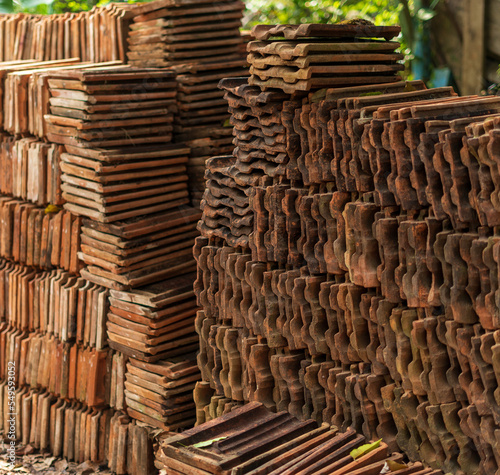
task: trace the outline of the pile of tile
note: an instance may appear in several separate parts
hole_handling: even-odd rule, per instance
[[[17,418],[20,423],[16,425],[19,442],[25,445],[29,445],[44,452],[50,452],[56,456],[63,456],[68,459],[80,463],[87,460],[101,463],[107,459],[110,414],[109,411],[97,411],[78,403],[71,403],[63,399],[55,397],[49,393],[38,390],[24,388],[16,390],[16,407],[18,411]],[[7,395],[6,388],[2,388],[2,399],[5,404]],[[3,416],[3,423],[4,431],[8,426],[8,418]],[[88,443],[92,439],[92,444]]]
[[[0,282],[3,298],[0,310],[0,321],[5,321],[11,326],[32,332],[36,331],[53,335],[62,342],[76,341],[84,346],[100,350],[107,346],[105,321],[108,311],[108,289],[97,286],[74,274],[57,269],[47,272],[2,260],[0,266]]]
[[[0,333],[0,360],[1,376],[5,381],[8,361],[16,367],[16,388],[45,388],[55,396],[83,402],[92,407],[100,407],[106,402],[109,385],[105,377],[108,371],[109,350],[105,348],[106,344],[104,321],[107,311],[107,294],[105,289],[96,289],[93,295],[85,291],[85,281],[59,269],[49,272],[39,271],[32,267],[18,265],[2,260],[0,274],[2,298]],[[86,333],[82,339],[74,338],[77,333]],[[86,306],[87,314],[82,314]],[[83,345],[77,344],[83,340]]]
[[[194,331],[194,322],[196,307],[192,286],[194,275],[189,273],[184,275],[179,274],[174,277],[136,290],[126,291],[111,290],[110,297],[110,312],[108,316],[108,339],[111,347],[125,354],[145,362],[153,362],[181,355],[187,355],[197,350],[197,338]]]
[[[4,16],[0,21],[0,59],[21,59],[0,65],[1,124],[0,157],[0,346],[0,427],[8,427],[8,361],[16,366],[17,442],[79,462],[107,463],[114,473],[151,474],[153,458],[151,430],[156,427],[177,430],[195,423],[196,414],[192,390],[200,377],[196,362],[198,339],[195,329],[196,302],[192,288],[196,265],[191,252],[201,212],[189,206],[187,167],[191,149],[183,144],[171,145],[175,114],[178,108],[176,72],[133,68],[114,60],[125,58],[126,33],[122,29],[135,6],[122,5],[62,16]],[[224,94],[214,86],[224,72],[233,69],[241,74],[241,62],[228,60],[228,67],[211,78],[192,65],[185,70],[184,111],[195,111],[202,118],[212,102],[200,104],[193,93],[213,88],[219,102]],[[196,136],[199,156],[207,156],[230,142],[227,129],[217,131],[223,140],[206,141],[207,133]],[[236,36],[243,6],[234,1],[233,10]],[[191,91],[188,86],[192,74],[199,75]],[[222,128],[222,123],[201,121],[206,130],[209,124]]]
[[[17,328],[3,324],[0,336],[0,349],[2,353],[0,359],[3,364],[3,368],[7,368],[7,362],[15,363],[17,387],[23,387],[42,388],[59,397],[81,402],[93,407],[101,407],[107,403],[109,391],[108,367],[110,359],[109,349],[103,350],[88,347],[84,348],[73,343],[62,342],[50,334],[28,333],[22,332]]]
[[[154,454],[149,439],[151,430],[130,420],[126,415],[106,409],[94,409],[82,404],[55,397],[49,392],[24,387],[15,391],[17,414],[16,434],[19,443],[25,446],[29,445],[45,453],[50,452],[55,456],[79,463],[87,461],[102,464],[107,462],[109,467],[117,474],[149,474],[153,469]],[[4,381],[0,386],[0,404],[3,408],[8,398],[7,386]],[[7,434],[9,430],[8,418],[0,411],[0,426]]]
[[[225,239],[233,246],[248,245],[248,236],[252,229],[253,219],[253,214],[249,204],[247,189],[248,182],[241,175],[234,165],[234,159],[230,156],[222,156],[209,159],[206,164],[207,169],[205,175],[208,186],[204,193],[201,203],[201,209],[203,213],[203,220],[199,222],[198,227],[202,234],[212,237],[220,237]]]
[[[45,115],[50,112],[48,78],[52,72],[60,70],[97,69],[105,67],[112,67],[116,69],[127,68],[119,61],[111,61],[99,63],[81,62],[77,59],[29,63],[20,68],[16,66],[11,68],[5,77],[2,85],[4,98],[4,128],[13,135],[21,134],[26,135],[30,134],[42,138],[46,135]]]
[[[46,137],[46,126],[44,116],[49,113],[49,92],[47,80],[51,73],[60,70],[96,69],[103,68],[123,69],[129,67],[118,61],[111,61],[99,63],[82,62],[77,58],[60,59],[45,61],[25,60],[5,62],[0,64],[0,99],[3,105],[0,114],[0,122],[5,130],[12,135],[35,136],[42,139]]]
[[[171,141],[173,116],[176,109],[176,83],[174,74],[166,71],[109,67],[100,69],[72,70],[51,73],[49,80],[51,113],[44,118],[48,121],[47,137],[50,141],[83,148],[101,148],[135,146],[143,144],[165,143]]]
[[[83,61],[98,62],[116,60],[126,61],[126,36],[129,22],[133,15],[134,5],[114,3],[104,7],[95,7],[90,11],[64,15],[34,15],[22,13],[10,14],[3,14],[0,20],[0,61],[6,62],[10,61],[35,59],[41,61],[55,60],[66,58],[79,58]]]
[[[137,7],[129,33],[129,64],[136,67],[167,67],[177,74],[178,88],[177,100],[178,110],[174,117],[174,141],[188,146],[191,150],[188,163],[189,189],[193,205],[198,206],[205,188],[204,174],[205,162],[210,157],[231,152],[231,130],[227,123],[229,116],[222,92],[217,90],[218,81],[225,77],[243,76],[247,73],[243,39],[239,32],[244,6],[240,0],[224,0],[213,2],[202,0],[187,3],[181,0],[158,0]]]
[[[172,431],[192,426],[196,420],[193,393],[194,385],[201,378],[194,353],[198,350],[198,339],[194,327],[194,320],[196,312],[196,303],[192,286],[195,275],[185,274],[135,290],[127,291],[111,290],[107,328],[109,346],[122,353],[117,353],[112,370],[116,391],[114,395],[112,389],[111,406],[120,409],[126,409],[129,416],[150,426]],[[128,361],[121,354],[130,356]]]
[[[223,124],[229,117],[227,109],[227,103],[224,99],[224,93],[217,89],[218,82],[223,78],[244,76],[247,72],[245,58],[222,61],[212,63],[190,63],[172,67],[177,74],[178,88],[177,101],[179,109],[174,118],[174,131],[177,139],[184,142],[202,138],[217,138],[207,133],[207,129],[217,130],[223,128]]]
[[[250,70],[250,84],[266,89],[278,88],[289,94],[299,92],[306,93],[312,90],[328,87],[336,87],[394,82],[400,80],[397,73],[405,68],[399,61],[404,57],[394,51],[399,47],[399,42],[389,41],[400,33],[400,27],[380,27],[364,24],[302,24],[300,25],[258,25],[253,28],[252,33],[257,41],[250,42],[248,46]]]
[[[29,266],[34,266],[44,269],[51,269],[56,266],[71,272],[78,273],[82,266],[78,259],[78,252],[80,244],[80,237],[81,219],[65,210],[54,212],[49,212],[30,203],[0,195],[0,218],[2,225],[0,233],[0,256]]]
[[[88,219],[84,220],[82,230],[80,259],[88,265],[81,273],[85,278],[100,285],[117,290],[135,288],[192,272],[195,267],[191,251],[196,235],[196,223],[201,213],[192,207],[180,207],[173,210],[106,224]],[[165,208],[172,203],[167,202]]]
[[[192,285],[196,265],[191,253],[201,212],[189,206],[187,166],[190,149],[183,145],[171,145],[173,115],[177,108],[175,75],[172,71],[110,67],[98,69],[72,70],[51,73],[45,77],[51,97],[46,129],[48,139],[64,145],[60,166],[64,209],[82,218],[80,250],[78,256],[86,267],[80,271],[88,289],[104,289],[109,298],[106,319],[98,321],[105,324],[107,342],[111,348],[108,367],[111,386],[106,403],[116,411],[116,437],[111,442],[109,466],[118,473],[126,473],[133,461],[123,451],[127,446],[126,435],[131,426],[129,417],[149,426],[175,430],[194,424],[195,412],[192,390],[199,376],[194,356],[199,344],[194,325],[196,306]],[[189,370],[179,363],[185,360],[189,361]]]
[[[183,357],[173,358],[157,363],[147,363],[131,358],[127,365],[125,388],[125,395],[127,407],[127,412],[130,416],[151,426],[160,428],[169,431],[174,431],[193,426],[196,420],[195,413],[195,404],[193,400],[193,390],[196,382],[201,377],[194,357],[187,359]]]
[[[286,158],[286,141],[284,123],[286,113],[283,108],[286,101],[290,101],[290,95],[277,90],[263,92],[257,87],[249,85],[247,78],[229,78],[221,81],[219,87],[225,91],[225,98],[229,105],[229,111],[231,115],[230,124],[233,125],[235,166],[242,174],[249,175],[246,179],[251,180],[258,176],[265,180],[264,176],[273,176],[283,175],[284,171],[283,165]]]
[[[187,168],[189,191],[192,205],[199,208],[203,194],[206,188],[206,181],[205,176],[207,161],[211,158],[218,155],[231,153],[233,147],[232,142],[232,130],[228,127],[223,127],[219,128],[205,128],[206,134],[212,137],[203,137],[184,142],[190,149],[190,155],[188,161]]]
[[[78,147],[66,146],[66,153],[61,156],[62,184],[62,195],[66,202],[66,208],[76,214],[88,217],[104,223],[118,222],[138,216],[154,213],[188,203],[188,197],[186,166],[189,150],[184,147],[172,146],[144,146],[131,149],[124,148],[108,149],[89,149]]]
[[[390,454],[387,445],[381,442],[379,446],[354,459],[351,452],[365,443],[365,438],[351,429],[342,434],[325,424],[319,427],[313,420],[301,422],[286,412],[270,413],[262,404],[252,403],[211,421],[161,441],[155,464],[157,468],[181,474],[216,474],[220,473],[263,474],[288,474],[295,473],[340,475],[344,474],[363,475],[383,473],[383,469],[395,474],[442,475],[441,471],[424,468],[420,463],[412,464],[403,464],[403,455],[396,453]]]
[[[199,362],[203,379],[195,388],[198,422],[207,421],[239,405],[258,400],[270,409],[288,412],[301,420],[312,419],[363,433],[368,440],[382,438],[391,451],[402,451],[410,459],[450,473],[495,473],[500,466],[498,382],[500,347],[500,322],[495,304],[499,263],[497,227],[500,223],[497,137],[500,126],[500,99],[493,97],[457,97],[451,88],[428,89],[420,82],[378,84],[315,91],[272,101],[275,90],[262,91],[243,80],[230,79],[223,82],[236,126],[256,131],[250,140],[235,131],[235,145],[246,147],[252,163],[266,159],[283,144],[281,164],[250,171],[244,189],[253,218],[252,230],[236,243],[231,235],[210,231],[211,215],[204,213],[194,251],[199,270],[194,290],[202,307],[195,324],[200,338]],[[205,196],[217,195],[217,209],[235,204],[219,192],[229,184],[227,176],[213,176]],[[240,178],[243,172],[238,148],[231,157],[214,158]],[[270,130],[250,106],[258,96],[276,125]]]
[[[24,65],[18,68],[17,66],[9,67],[2,72],[3,114],[3,126],[6,131],[13,135],[28,133],[29,121],[32,120],[28,112],[30,97],[29,84],[31,76],[38,73],[57,70],[68,67],[75,67],[81,64],[78,58],[71,59],[30,63]]]
[[[204,173],[206,159],[218,155],[232,153],[232,135],[231,128],[228,123],[229,117],[223,91],[216,89],[221,78],[243,76],[248,73],[245,58],[219,61],[212,63],[190,63],[173,67],[177,74],[178,88],[177,101],[179,110],[174,117],[174,141],[183,143],[191,149],[188,164],[190,194],[193,201],[199,203],[205,187]]]
[[[23,342],[22,350],[25,342],[27,347],[26,354],[22,351],[21,358],[25,357],[26,367],[19,366],[20,383],[28,385],[35,389],[40,388],[47,389],[52,394],[58,397],[66,398],[84,403],[91,407],[98,407],[105,404],[109,390],[109,381],[107,377],[109,361],[109,350],[96,350],[92,348],[83,348],[73,344],[62,342],[47,334],[43,336],[33,335]]]
[[[205,177],[207,184],[201,205],[204,214],[199,226],[202,235],[209,237],[217,236],[225,239],[236,247],[248,247],[249,243],[248,237],[254,224],[254,219],[251,204],[255,199],[254,192],[259,185],[271,184],[272,178],[284,175],[285,170],[284,165],[286,147],[282,114],[283,101],[291,97],[279,91],[270,91],[262,93],[258,88],[248,85],[248,78],[228,78],[221,81],[219,87],[225,91],[224,97],[228,102],[231,115],[230,123],[233,127],[233,143],[236,147],[232,156],[215,157],[206,163],[207,169]]]
[[[231,58],[239,58],[240,46],[243,42],[239,32],[244,4],[238,0],[222,0],[214,2],[206,0],[198,0],[194,2],[185,2],[181,0],[158,0],[153,2],[143,4],[134,8],[134,16],[128,36],[129,49],[127,54],[130,65],[141,67],[167,67],[175,64],[225,61]]]
[[[63,198],[67,201],[66,208],[76,214],[85,216],[104,223],[111,223],[170,209],[188,202],[186,165],[190,151],[187,147],[163,144],[171,140],[173,113],[175,109],[175,81],[172,73],[160,71],[123,69],[115,70],[99,70],[69,71],[51,75],[48,80],[51,96],[51,115],[47,116],[48,139],[64,144],[67,152],[61,156]]]
[[[38,113],[32,109],[27,114],[30,94],[29,87],[29,78],[38,71],[43,71],[55,69],[62,67],[74,67],[81,64],[79,58],[58,59],[47,61],[28,60],[12,61],[0,63],[0,99],[3,106],[0,112],[0,124],[4,128],[12,133],[26,133],[26,128],[33,112]]]
[[[152,434],[151,428],[142,424],[138,424],[123,414],[116,412],[111,419],[109,437],[109,444],[107,447],[107,455],[108,465],[111,470],[118,475],[135,474],[146,475],[154,472],[154,454],[151,442]]]
[[[0,178],[0,193],[27,200],[39,206],[44,206],[51,204],[58,206],[62,205],[60,174],[60,161],[61,147],[57,145],[39,141],[33,137],[22,138],[18,140],[11,136],[5,136],[0,144],[0,167],[2,171]]]

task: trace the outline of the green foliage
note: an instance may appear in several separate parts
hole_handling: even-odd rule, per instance
[[[409,48],[413,49],[417,37],[421,35],[424,29],[428,26],[428,22],[434,18],[436,14],[436,8],[440,0],[424,1],[426,0],[398,0],[401,5],[398,19],[402,29],[402,33]]]
[[[56,13],[72,12],[87,11],[91,10],[95,6],[99,7],[104,6],[110,3],[130,3],[128,4],[139,3],[145,1],[153,1],[151,0],[53,0],[53,12]]]
[[[372,21],[377,24],[393,25],[398,23],[398,16],[401,6],[399,0],[373,0],[369,1],[349,0],[247,0],[246,5],[247,9],[244,28],[249,28],[256,24],[262,23],[271,24],[276,23],[287,24],[310,23],[335,23],[344,19],[361,18]]]
[[[15,9],[18,8],[18,4],[16,3],[12,0],[0,0],[0,13],[11,13],[17,10]]]
[[[0,0],[0,13],[9,13],[24,12],[40,14],[46,14],[50,12],[50,6],[53,0]]]
[[[432,51],[430,37],[430,23],[436,14],[436,8],[440,0],[400,0],[401,8],[399,16],[399,20],[402,30],[402,35],[407,51],[411,53],[408,57],[412,61],[412,70],[416,78],[421,79],[427,82],[433,77],[434,73],[431,59]]]
[[[88,11],[95,6],[103,6],[113,1],[116,3],[137,3],[144,0],[0,0],[0,13],[14,13],[21,12],[44,15],[48,14],[57,13]]]
[[[53,3],[53,12],[56,13],[72,12],[87,11],[92,9],[95,4],[94,0],[85,1],[85,0],[81,1],[73,0],[65,1],[67,0],[55,0]]]

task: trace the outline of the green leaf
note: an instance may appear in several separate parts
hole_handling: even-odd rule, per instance
[[[221,437],[220,437],[212,439],[205,441],[200,442],[192,445],[192,447],[198,448],[202,448],[207,447],[211,445],[215,442],[222,440],[227,439],[227,436],[223,436]]]
[[[386,462],[390,470],[390,472],[396,472],[396,471],[408,468],[408,465],[396,462],[397,461],[391,460],[387,460]]]
[[[371,443],[362,445],[359,447],[351,451],[350,454],[354,460],[355,460],[360,457],[379,447],[382,440],[383,439],[380,439],[376,441]]]
[[[230,124],[230,119],[226,119],[223,124],[223,127],[232,127],[231,122]]]
[[[0,0],[0,13],[12,13],[14,10],[14,2],[11,0]]]
[[[54,213],[58,213],[61,209],[61,208],[52,204],[49,204],[45,209],[45,214]]]
[[[429,8],[422,8],[418,10],[417,14],[417,18],[423,22],[425,22],[431,20],[436,14],[437,13]]]
[[[380,91],[371,91],[373,92],[368,92],[361,94],[360,93],[360,97],[364,97],[373,96],[381,95],[384,94]]]

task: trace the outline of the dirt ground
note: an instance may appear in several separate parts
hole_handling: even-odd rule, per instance
[[[37,453],[35,449],[29,446],[16,449],[16,464],[13,470],[10,469],[10,465],[6,460],[6,447],[4,443],[0,441],[0,475],[15,474],[42,474],[61,475],[65,474],[84,475],[98,474],[105,475],[112,475],[106,466],[101,466],[87,462],[80,464],[72,463],[60,458],[54,457],[49,454],[43,454]]]

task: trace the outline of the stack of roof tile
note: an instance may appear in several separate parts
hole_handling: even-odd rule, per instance
[[[244,43],[239,31],[244,5],[238,0],[227,0],[212,2],[204,0],[189,2],[178,0],[159,0],[138,7],[128,37],[130,48],[128,55],[130,64],[139,67],[169,67],[177,73],[178,89],[177,101],[179,109],[174,118],[174,141],[185,143],[191,150],[188,166],[190,196],[194,205],[199,205],[205,186],[204,177],[204,166],[206,159],[212,156],[229,153],[231,149],[231,132],[227,122],[229,116],[222,92],[216,90],[218,81],[225,77],[241,76],[246,74],[246,63],[242,49]]]
[[[199,377],[195,354],[199,342],[194,327],[196,304],[192,288],[195,266],[191,250],[201,212],[186,206],[189,202],[187,166],[190,149],[183,144],[171,145],[174,114],[177,110],[175,72],[133,68],[111,60],[124,56],[124,35],[119,31],[129,7],[108,7],[79,15],[32,17],[23,15],[2,17],[0,21],[0,56],[53,58],[57,61],[26,60],[0,65],[1,123],[0,192],[10,196],[0,196],[0,408],[0,425],[7,428],[7,361],[16,364],[17,441],[77,461],[107,462],[114,473],[150,474],[153,450],[148,433],[152,426],[174,429],[195,423],[195,409],[192,390]],[[183,102],[185,111],[196,110],[201,117],[212,102],[200,106],[192,95]],[[202,93],[219,79],[200,75]],[[206,155],[224,141],[198,144]],[[240,23],[241,5],[235,9],[235,30]],[[136,395],[149,396],[138,403]],[[242,69],[234,61],[229,68]]]
[[[234,158],[231,156],[210,158],[207,162],[207,170],[205,175],[208,186],[205,191],[201,203],[201,209],[203,213],[203,219],[198,223],[198,228],[203,235],[209,237],[217,236],[226,239],[233,246],[248,246],[248,236],[252,229],[253,219],[253,212],[249,205],[249,200],[247,191],[248,179],[254,179],[254,176],[241,174],[234,164]]]
[[[213,63],[191,63],[177,66],[173,68],[177,73],[178,89],[177,100],[179,109],[174,118],[174,141],[185,143],[191,149],[188,167],[190,194],[194,201],[198,203],[205,188],[204,173],[206,160],[213,156],[230,153],[232,149],[232,136],[231,129],[228,123],[229,116],[223,91],[217,89],[218,82],[225,77],[234,77],[247,75],[245,58],[220,61]]]
[[[159,212],[188,202],[186,166],[189,150],[185,146],[164,145],[171,140],[173,113],[175,109],[175,80],[171,72],[127,69],[112,70],[99,70],[70,71],[52,76],[48,79],[51,95],[51,115],[47,116],[48,124],[47,129],[49,139],[65,144],[67,153],[62,156],[62,188],[67,210],[105,223],[119,221],[132,217]]]
[[[27,340],[27,349],[25,354],[21,353],[21,359],[25,356],[26,367],[20,366],[20,383],[29,385],[33,388],[41,388],[49,390],[55,396],[79,401],[93,407],[99,407],[106,404],[109,390],[109,378],[107,377],[109,361],[109,350],[96,350],[92,348],[83,348],[73,344],[61,342],[57,339],[47,334],[42,336],[32,334]]]
[[[190,149],[183,145],[170,145],[173,113],[176,109],[176,85],[174,73],[166,71],[109,67],[104,69],[63,72],[46,76],[51,96],[51,114],[47,116],[47,138],[64,144],[65,151],[61,154],[62,194],[67,210],[83,217],[79,258],[88,266],[80,271],[89,291],[106,288],[109,293],[109,310],[106,321],[107,341],[114,352],[109,359],[109,378],[112,383],[107,403],[118,411],[128,411],[129,415],[147,425],[173,429],[192,424],[196,418],[192,390],[199,375],[194,356],[199,344],[194,327],[196,304],[192,288],[195,266],[191,248],[197,235],[196,225],[201,213],[187,205],[189,201],[186,168]],[[116,412],[116,432],[108,456],[110,467],[118,473],[125,473],[134,462],[123,454],[131,420]],[[190,361],[188,369],[182,367],[174,358]]]
[[[65,59],[56,59],[48,61],[38,60],[29,60],[11,61],[0,64],[0,97],[3,106],[0,112],[0,122],[3,128],[8,129],[12,132],[17,133],[26,133],[26,128],[28,123],[32,118],[33,108],[28,115],[27,111],[29,100],[29,93],[26,79],[32,76],[35,71],[42,70],[42,71],[56,69],[63,67],[73,67],[81,64],[78,57],[71,58]],[[15,80],[11,79],[11,74],[16,76]],[[26,78],[24,73],[27,73]]]
[[[229,78],[221,81],[219,87],[225,90],[225,97],[229,104],[230,122],[233,127],[233,143],[236,147],[233,152],[237,160],[235,165],[242,173],[254,176],[278,176],[284,174],[283,164],[286,157],[286,151],[285,130],[283,125],[284,115],[283,107],[285,101],[289,100],[290,96],[278,90],[263,92],[258,87],[249,85],[247,78]]]
[[[178,88],[177,101],[179,109],[174,120],[174,129],[176,137],[180,140],[185,141],[204,137],[216,138],[207,133],[207,129],[221,129],[225,122],[229,117],[227,110],[227,103],[224,99],[224,93],[216,88],[221,78],[244,76],[247,72],[245,58],[222,61],[212,63],[193,63],[177,66],[172,68],[177,74]]]
[[[287,93],[302,92],[329,87],[338,87],[352,85],[387,83],[399,80],[398,72],[405,68],[399,62],[403,56],[394,52],[399,46],[399,42],[387,41],[399,35],[400,27],[379,27],[363,24],[322,25],[312,24],[301,25],[258,25],[251,31],[257,40],[248,44],[251,77],[250,84],[259,86],[264,89],[273,88],[281,89]]]
[[[196,304],[192,290],[193,274],[184,275],[174,274],[176,276],[167,280],[132,291],[121,291],[111,290],[110,301],[110,312],[108,316],[108,339],[111,347],[139,360],[147,362],[154,362],[162,359],[190,353],[197,350],[197,338],[194,331],[194,322],[196,311]]]
[[[181,207],[174,210],[106,224],[87,219],[83,221],[81,251],[78,257],[89,266],[82,271],[82,275],[87,279],[100,285],[119,290],[135,288],[193,271],[195,264],[192,258],[191,249],[197,234],[196,224],[201,212],[189,207]]]
[[[7,372],[7,363],[11,362],[16,368],[16,383],[21,387],[44,388],[54,395],[75,401],[79,401],[93,407],[102,407],[107,404],[109,397],[109,387],[108,368],[110,361],[110,349],[98,350],[94,348],[84,347],[68,342],[63,342],[49,333],[42,334],[33,332],[29,333],[4,323],[1,328],[0,337],[0,361],[4,364],[3,378]]]
[[[232,132],[230,127],[222,127],[217,129],[205,129],[207,135],[211,134],[211,137],[203,137],[187,141],[186,144],[190,149],[190,155],[188,161],[187,168],[189,191],[193,206],[198,207],[206,187],[205,172],[208,159],[221,154],[230,154],[233,147],[232,144]]]
[[[132,358],[128,361],[125,385],[125,394],[128,414],[135,419],[143,422],[151,426],[173,431],[192,426],[196,420],[195,413],[195,404],[193,400],[193,391],[196,381],[200,380],[200,375],[195,358],[187,359],[183,356],[179,358],[172,358],[155,364],[143,362]]]
[[[443,475],[439,470],[426,469],[420,464],[403,464],[403,455],[396,453],[390,455],[387,445],[383,443],[355,458],[350,453],[365,442],[365,438],[351,429],[344,433],[339,433],[325,424],[319,427],[311,420],[300,422],[288,413],[282,412],[274,414],[258,403],[250,403],[227,414],[175,436],[161,440],[156,463],[157,468],[181,474],[218,474],[235,473],[256,475],[261,474],[290,474],[294,473],[332,475],[367,475],[388,472],[397,474],[434,475]]]
[[[172,135],[173,112],[176,108],[176,89],[175,74],[166,71],[142,70],[123,68],[116,69],[112,68],[62,71],[58,73],[54,72],[49,79],[51,114],[46,116],[47,125],[47,136],[50,141],[84,148],[117,147],[133,145],[170,142]]]
[[[68,210],[104,223],[122,221],[128,218],[149,214],[168,209],[188,202],[186,165],[188,160],[189,149],[181,146],[141,146],[130,149],[124,148],[108,149],[94,148],[90,149],[67,145],[66,152],[61,157],[62,182],[61,189]]]
[[[500,322],[493,296],[498,295],[499,242],[496,229],[500,222],[498,163],[499,98],[493,97],[457,97],[451,88],[426,89],[422,82],[392,82],[392,75],[385,84],[358,85],[315,91],[314,81],[306,84],[310,93],[290,95],[279,103],[263,99],[277,90],[250,86],[240,79],[223,81],[237,127],[248,127],[258,139],[235,134],[235,145],[268,162],[276,148],[283,144],[281,165],[252,171],[246,190],[254,222],[246,245],[235,245],[230,236],[206,231],[206,223],[199,226],[205,236],[198,238],[194,249],[199,271],[194,290],[202,307],[195,324],[200,337],[199,363],[203,379],[195,388],[198,422],[204,422],[245,403],[259,401],[272,410],[285,411],[302,420],[309,418],[345,429],[354,428],[370,439],[382,438],[392,451],[403,451],[408,458],[451,473],[496,473],[499,466],[499,400],[494,397],[497,385]],[[255,120],[255,98],[260,98],[281,132],[265,134],[267,124]],[[224,459],[224,440],[202,468],[210,473],[219,460],[231,464],[231,451]],[[208,182],[207,196],[218,192],[225,177]],[[228,166],[240,171],[241,155],[225,159]],[[300,473],[324,473],[312,464]],[[277,79],[287,85],[288,69]],[[287,52],[285,27],[282,51]],[[351,467],[342,473],[362,473]],[[173,469],[183,473],[183,464]],[[198,460],[206,461],[201,450]],[[258,60],[274,61],[270,56]]]
[[[99,63],[87,62],[78,62],[70,65],[66,64],[58,66],[57,64],[45,66],[41,62],[37,67],[19,71],[13,71],[9,73],[5,81],[5,101],[6,115],[10,118],[10,123],[6,124],[10,133],[21,134],[25,135],[30,134],[42,138],[46,137],[46,128],[45,117],[50,111],[48,77],[56,70],[100,69],[106,67],[112,67],[117,70],[129,67],[118,61],[108,61]]]
[[[62,202],[59,164],[60,160],[61,147],[55,144],[48,144],[31,137],[23,138],[16,140],[11,136],[5,136],[0,145],[0,165],[2,172],[0,179],[0,193],[7,195],[11,195],[31,202],[41,206],[49,204],[60,206]]]
[[[27,136],[29,128],[29,122],[34,119],[37,115],[40,119],[40,115],[30,108],[31,93],[29,84],[31,77],[35,74],[41,74],[45,72],[54,71],[67,68],[82,67],[79,58],[51,61],[30,63],[17,67],[2,69],[3,114],[3,126],[6,131],[13,135],[22,134]],[[92,63],[82,63],[88,66]]]
[[[164,67],[176,64],[196,62],[215,62],[233,57],[238,58],[240,46],[243,42],[239,32],[244,4],[238,0],[215,1],[199,0],[186,2],[182,0],[159,0],[143,4],[134,9],[135,14],[128,37],[129,48],[128,57],[130,64],[141,67]]]
[[[61,398],[54,397],[50,392],[24,387],[16,390],[15,397],[18,424],[16,426],[17,441],[24,446],[30,446],[45,453],[49,452],[56,456],[78,463],[91,462],[102,465],[106,462],[113,472],[121,475],[130,474],[146,475],[152,473],[154,457],[150,436],[151,428],[136,423],[123,413],[107,409],[93,408]],[[7,385],[4,381],[0,386],[0,405],[5,408],[8,398]],[[9,429],[9,417],[4,415],[4,411],[0,411],[0,427],[7,433]]]
[[[154,454],[151,441],[152,437],[152,428],[146,425],[136,422],[120,412],[116,412],[111,419],[109,431],[109,442],[106,446],[107,451],[106,456],[109,468],[118,475],[134,474],[141,475],[147,475],[154,472]]]
[[[21,13],[1,15],[0,24],[0,61],[26,60],[33,59],[44,61],[68,58],[79,58],[83,61],[100,62],[104,61],[117,60],[126,61],[126,34],[134,6],[121,3],[114,3],[104,7],[95,7],[90,11],[64,15],[33,15]]]
[[[51,334],[63,342],[73,341],[99,350],[107,346],[105,324],[108,311],[108,289],[97,286],[74,274],[57,269],[47,272],[40,271],[29,267],[2,261],[0,268],[0,280],[4,297],[3,304],[0,310],[0,319],[17,328]]]
[[[369,437],[381,437],[392,448],[403,450],[411,460],[421,459],[431,466],[453,472],[497,471],[496,415],[499,406],[492,396],[496,386],[488,378],[498,365],[495,355],[499,352],[496,335],[500,324],[489,298],[497,291],[498,251],[494,228],[499,222],[495,191],[498,181],[495,173],[499,98],[457,97],[450,88],[424,90],[415,82],[395,91],[393,86],[376,86],[326,91],[319,101],[302,104],[286,127],[287,139],[297,137],[298,146],[287,149],[289,164],[287,171],[293,183],[264,187],[261,202],[250,202],[254,215],[254,229],[249,237],[250,251],[242,251],[217,240],[199,238],[195,247],[200,273],[195,288],[203,309],[197,324],[205,384],[196,387],[200,421],[215,414],[212,408],[256,400],[303,418],[307,415],[343,428],[355,427]],[[479,371],[466,380],[455,375],[476,367]],[[457,445],[460,455],[455,458],[447,440]],[[237,380],[228,388],[227,374]],[[469,351],[459,349],[470,338]]]
[[[6,197],[0,197],[0,216],[2,227],[0,234],[0,256],[31,266],[47,269],[59,267],[75,273],[79,272],[81,265],[77,256],[80,244],[80,235],[81,219],[65,210],[54,212],[47,212],[42,208],[37,207],[30,203]]]
[[[67,459],[78,462],[89,461],[103,463],[107,458],[109,431],[110,411],[95,410],[79,403],[71,403],[61,398],[54,397],[51,393],[24,387],[16,390],[16,401],[17,417],[20,422],[17,426],[19,442],[25,446],[29,445],[44,452],[50,452],[56,456],[63,456]],[[5,386],[1,391],[3,398],[3,402],[7,401],[7,391]],[[3,427],[8,428],[8,417],[3,417]]]

